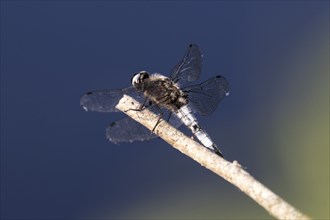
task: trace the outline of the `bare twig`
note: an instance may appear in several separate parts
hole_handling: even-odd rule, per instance
[[[237,161],[230,162],[222,158],[208,150],[170,125],[165,121],[161,121],[156,128],[154,132],[160,137],[175,148],[199,163],[203,166],[220,176],[238,188],[269,212],[269,214],[279,219],[287,219],[291,220],[296,219],[302,220],[303,219],[311,219],[289,204],[251,176],[250,174],[245,171]],[[148,110],[140,111],[129,111],[129,109],[136,109],[141,105],[137,101],[128,96],[124,96],[119,102],[116,107],[118,110],[122,111],[138,122],[142,124],[149,129],[152,130],[158,119],[158,116]]]

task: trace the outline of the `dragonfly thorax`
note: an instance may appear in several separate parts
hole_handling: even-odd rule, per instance
[[[170,78],[157,73],[149,75],[150,74],[144,71],[141,71],[135,75],[132,79],[132,83],[135,88],[143,93],[146,98],[153,103],[159,105],[168,109],[172,111],[176,111],[178,109],[182,106],[188,103],[187,93],[186,95]]]

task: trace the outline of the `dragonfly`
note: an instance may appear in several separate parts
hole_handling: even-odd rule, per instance
[[[202,54],[199,48],[196,44],[190,44],[187,49],[183,57],[172,69],[168,77],[159,73],[155,73],[151,74],[146,71],[141,71],[135,74],[131,80],[132,86],[122,89],[112,89],[98,90],[85,93],[80,100],[80,104],[86,111],[105,112],[117,112],[116,106],[121,98],[125,95],[131,96],[143,104],[137,109],[131,109],[141,111],[146,108],[160,115],[160,120],[167,120],[173,127],[178,128],[183,124],[189,128],[193,134],[200,142],[203,146],[220,156],[223,157],[222,153],[208,134],[200,125],[195,115],[196,112],[203,116],[207,116],[214,112],[223,98],[229,94],[229,81],[223,76],[217,75],[199,84],[190,84],[200,78],[202,66]],[[157,135],[131,118],[127,116],[110,124],[106,130],[106,135],[107,139],[114,143],[140,141],[146,141],[157,137]]]

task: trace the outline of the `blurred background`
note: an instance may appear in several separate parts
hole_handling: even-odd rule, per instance
[[[87,91],[98,89],[128,87],[133,74],[141,70],[168,74],[171,69],[182,57],[188,44],[197,43],[205,56],[200,82],[218,74],[225,76],[230,82],[230,95],[223,100],[216,112],[207,117],[198,117],[201,124],[219,146],[227,159],[231,161],[236,160],[257,179],[295,207],[316,219],[329,219],[329,1],[213,2],[119,2],[61,1],[39,2],[1,1],[1,219],[109,219],[113,218],[190,219],[272,219],[265,210],[230,184],[193,161],[159,139],[144,143],[138,142],[114,145],[105,138],[105,129],[110,123],[123,117],[123,113],[112,113],[108,114],[85,112],[78,103],[81,95]]]

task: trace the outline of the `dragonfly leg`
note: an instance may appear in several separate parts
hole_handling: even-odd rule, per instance
[[[151,131],[150,136],[150,138],[147,139],[151,139],[151,137],[155,130],[158,125],[161,121],[163,116],[163,112],[159,106],[156,106],[159,113],[157,121],[155,125]]]

